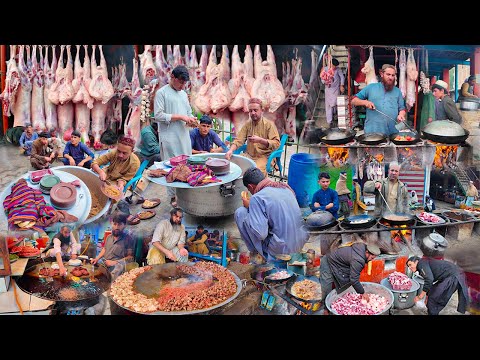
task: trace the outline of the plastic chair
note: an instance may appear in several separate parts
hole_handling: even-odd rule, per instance
[[[276,159],[276,163],[279,169],[280,174],[282,174],[281,156],[282,156],[285,144],[288,138],[288,134],[283,134],[280,143],[279,148],[272,152],[267,161],[266,169],[267,173],[269,173],[273,172],[273,170],[271,166],[271,162],[275,159]]]
[[[245,142],[243,145],[236,149],[236,150],[232,153],[237,155],[241,154],[241,153],[246,151],[247,145]]]
[[[131,187],[132,195],[129,197],[131,198],[139,180],[141,179],[143,172],[147,166],[149,162],[149,160],[144,160],[141,164],[134,177],[129,181],[127,183],[124,188],[124,192],[125,194],[127,190],[130,186]]]

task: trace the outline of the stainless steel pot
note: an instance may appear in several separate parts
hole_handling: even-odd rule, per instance
[[[89,190],[91,194],[92,198],[92,205],[94,196],[98,199],[100,210],[95,216],[89,217],[85,220],[84,224],[90,223],[98,219],[106,213],[111,204],[111,200],[106,196],[100,190],[102,183],[97,175],[91,170],[82,167],[74,166],[61,166],[54,168],[62,171],[67,172],[81,179],[85,183]]]
[[[420,286],[418,282],[412,279],[412,287],[408,290],[394,290],[387,277],[383,279],[379,283],[389,289],[394,295],[394,301],[393,308],[398,309],[406,309],[410,308],[415,305],[414,299]]]
[[[199,187],[194,189],[188,188],[177,188],[176,191],[178,206],[182,208],[186,213],[196,216],[209,217],[216,217],[227,216],[233,214],[237,208],[242,206],[241,192],[247,190],[243,183],[243,174],[248,168],[256,166],[254,161],[240,155],[233,155],[230,161],[234,163],[240,167],[242,171],[242,175],[232,182],[225,184],[219,184],[215,186],[210,186],[206,188]],[[224,159],[225,154],[219,154],[211,153],[208,157]]]
[[[422,239],[421,249],[424,255],[431,257],[442,256],[448,246],[448,241],[441,235],[435,232],[433,232],[427,236]]]
[[[468,98],[465,98],[460,101],[460,108],[461,110],[472,111],[479,110],[480,103],[477,101],[468,100]]]

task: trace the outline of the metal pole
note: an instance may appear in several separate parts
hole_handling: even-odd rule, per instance
[[[348,84],[348,104],[349,112],[350,124],[350,128],[352,128],[353,124],[352,113],[351,94],[351,61],[350,48],[347,48],[348,52],[347,54],[348,54],[347,60],[348,62],[348,74],[347,78]]]
[[[0,48],[0,93],[4,91],[5,86],[6,70],[6,45],[1,45]],[[2,110],[3,128],[3,134],[5,135],[8,128],[8,116],[4,115]],[[10,54],[11,57],[15,55],[16,54]]]
[[[414,129],[416,129],[417,112],[418,102],[418,91],[419,73],[419,52],[417,55],[417,65],[416,63],[417,71],[418,75],[415,83],[415,102],[414,119]]]
[[[454,91],[455,89],[455,102],[458,101],[458,96],[459,98],[458,91],[458,64],[455,64],[455,73],[454,78],[455,76],[454,82],[455,86]]]

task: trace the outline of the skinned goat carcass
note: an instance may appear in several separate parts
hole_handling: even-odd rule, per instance
[[[184,60],[181,54],[180,47],[180,45],[174,45],[173,50],[173,68],[174,68],[180,65],[185,65]]]
[[[94,138],[94,150],[98,150],[102,148],[102,144],[100,141],[101,136],[106,129],[105,124],[106,115],[107,111],[107,104],[105,104],[101,101],[95,100],[94,105],[91,111],[91,116],[92,120],[91,131]]]
[[[6,116],[10,116],[14,105],[16,96],[20,83],[20,75],[18,69],[15,58],[17,45],[10,45],[10,59],[8,60],[4,91],[0,95],[0,99],[2,100],[2,104],[3,114]]]
[[[57,107],[58,123],[59,133],[63,135],[63,141],[70,141],[73,130],[74,119],[75,115],[73,103],[70,101],[62,105],[60,103]]]
[[[277,70],[273,71],[272,64],[268,61],[263,61],[259,66],[258,63],[261,59],[260,46],[256,44],[254,54],[254,68],[257,75],[253,84],[251,97],[258,98],[263,102],[265,111],[266,110],[273,113],[282,105],[285,100],[285,92],[279,79],[275,75]],[[269,54],[266,58],[271,59],[273,56],[270,45],[268,49]]]
[[[301,71],[302,65],[302,59],[298,58],[296,61],[292,59],[292,68],[294,68],[294,77],[291,85],[288,91],[287,97],[287,101],[285,101],[289,104],[288,115],[285,121],[285,133],[294,139],[296,138],[296,106],[301,103],[304,103],[308,94],[308,88],[305,84],[302,75]]]
[[[46,130],[45,116],[44,95],[44,73],[43,69],[44,65],[43,60],[42,46],[39,45],[38,47],[40,54],[40,64],[37,60],[37,45],[33,45],[32,62],[33,71],[34,75],[32,87],[32,97],[31,108],[32,124],[34,131],[39,132]]]
[[[245,59],[242,64],[238,51],[238,45],[235,44],[232,55],[232,79],[229,80],[229,88],[233,99],[229,107],[230,111],[234,112],[239,111],[248,112],[248,101],[252,98],[250,94],[253,86],[254,79],[248,76],[245,63],[248,56],[247,51],[245,54]]]
[[[52,61],[50,66],[48,56],[48,46],[46,46],[46,50],[44,62],[44,94],[43,92],[45,111],[45,121],[47,129],[58,129],[57,105],[53,103],[49,100],[49,95],[51,86],[55,83],[55,77],[57,65],[56,53],[55,50],[56,46],[52,44]]]
[[[73,62],[71,54],[71,45],[61,45],[61,49],[60,56],[57,68],[55,78],[55,82],[50,88],[49,96],[49,100],[56,105],[60,104],[64,104],[72,100],[74,96],[74,90],[72,85],[73,77]],[[63,54],[66,46],[67,50],[67,63],[65,67],[63,61]]]
[[[151,45],[145,45],[144,52],[138,56],[140,61],[140,79],[141,85],[149,85],[151,81],[157,78],[157,73],[155,65],[153,61],[151,50]]]
[[[24,53],[25,47],[24,45],[19,45],[19,58],[18,67],[20,78],[20,84],[18,89],[17,94],[13,107],[14,122],[13,127],[22,126],[31,121],[31,104],[32,82],[33,79],[29,77],[28,69],[25,63]]]
[[[163,52],[163,45],[156,45],[155,48],[155,61],[154,61],[156,68],[158,80],[158,84],[157,87],[160,88],[169,83],[170,76],[172,69],[169,65],[165,59]]]
[[[400,51],[399,64],[400,73],[399,74],[399,88],[401,91],[403,97],[405,100],[406,94],[406,67],[407,69],[406,53],[405,49],[401,49]]]
[[[375,73],[375,67],[373,55],[373,47],[370,47],[370,52],[368,60],[365,63],[363,68],[361,69],[362,73],[364,73],[366,77],[366,84],[376,83],[378,82],[377,77]]]
[[[208,59],[208,64],[205,71],[205,82],[199,89],[195,98],[195,108],[199,110],[203,113],[211,113],[210,96],[211,89],[213,85],[213,77],[218,76],[217,64],[216,51],[216,45],[213,45]],[[202,50],[201,64],[204,54]]]
[[[124,133],[125,135],[133,138],[138,142],[140,138],[141,125],[140,120],[141,111],[142,93],[138,76],[138,62],[134,57],[133,62],[133,71],[131,85],[132,92],[129,96],[130,100],[129,109],[127,116],[125,120]]]
[[[91,109],[93,108],[94,100],[89,94],[88,89],[90,82],[91,63],[88,54],[88,46],[84,45],[85,56],[84,57],[83,67],[81,66],[79,54],[80,52],[80,45],[77,45],[77,50],[75,62],[75,70],[74,68],[75,77],[72,84],[76,93],[72,101],[75,103],[75,115],[76,123],[75,129],[81,133],[81,137],[87,146],[90,146],[89,134]]]
[[[108,77],[108,71],[106,61],[104,57],[103,50],[103,45],[99,45],[100,55],[100,64],[101,65],[97,66],[96,61],[96,56],[95,52],[96,48],[96,45],[92,45],[93,49],[91,61],[91,75],[92,79],[89,86],[88,90],[91,97],[97,100],[102,102],[102,104],[107,104],[109,100],[113,97],[114,93],[113,85],[112,84]]]
[[[191,65],[190,50],[188,46],[189,45],[185,45],[184,61],[184,65],[188,68],[189,68],[193,65]]]
[[[407,75],[407,87],[406,100],[407,110],[410,110],[413,106],[415,102],[416,93],[415,89],[416,85],[416,81],[418,77],[418,73],[415,61],[413,54],[413,49],[408,49],[407,67],[406,71]]]
[[[228,84],[228,82],[230,79],[230,64],[228,48],[225,44],[222,47],[222,57],[220,62],[217,66],[218,71],[219,70],[217,79],[212,80],[212,86],[211,90],[210,103],[211,109],[214,114],[228,107],[232,100],[232,98]]]

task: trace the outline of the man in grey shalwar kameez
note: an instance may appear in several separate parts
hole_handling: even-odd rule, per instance
[[[268,261],[273,260],[276,255],[293,253],[301,250],[308,239],[308,234],[301,228],[302,222],[301,211],[293,191],[286,183],[273,181],[265,177],[259,168],[252,167],[246,171],[243,177],[243,183],[252,195],[250,199],[243,198],[243,206],[235,211],[235,220],[240,232],[241,236],[250,252],[258,253]]]
[[[192,110],[186,92],[183,90],[187,81],[189,81],[188,69],[184,66],[180,65],[173,69],[171,76],[170,83],[159,89],[155,95],[154,104],[154,119],[159,122],[158,130],[159,132],[160,154],[162,159],[167,160],[173,157],[184,154],[191,155],[192,151],[188,127],[197,127],[198,122],[196,117],[192,116]],[[176,194],[174,188],[167,187],[167,192],[171,199],[172,206],[176,207]]]
[[[344,92],[344,86],[345,78],[342,69],[338,67],[339,63],[337,59],[332,59],[332,63],[334,72],[333,80],[331,84],[325,84],[325,107],[327,123],[331,125],[333,118],[333,114],[337,112],[337,98],[340,94]],[[326,82],[322,79],[321,79],[322,83]]]

